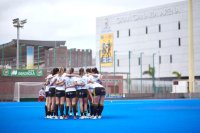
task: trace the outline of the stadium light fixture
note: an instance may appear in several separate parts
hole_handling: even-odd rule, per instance
[[[23,24],[27,23],[27,19],[23,20],[19,23]]]
[[[13,19],[13,24],[17,24],[19,22],[19,18],[15,18],[17,19]]]
[[[23,20],[21,20],[18,18],[14,19],[13,20],[13,26],[17,28],[17,46],[16,59],[17,57],[16,62],[16,68],[19,69],[19,29],[24,27],[24,24],[27,23],[27,19]]]

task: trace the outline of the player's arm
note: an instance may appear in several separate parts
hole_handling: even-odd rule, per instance
[[[52,86],[55,82],[56,84],[57,79],[55,78],[53,78],[50,82],[50,86]]]
[[[69,77],[81,77],[79,75],[75,74],[67,74],[64,76]]]
[[[85,83],[81,82],[82,83],[78,83],[76,80],[76,85],[81,86],[85,86]]]
[[[76,85],[76,83],[74,81],[73,84],[66,86],[66,89],[69,88],[75,87]]]
[[[56,85],[57,85],[61,86],[65,84],[65,82],[63,81],[56,81]]]

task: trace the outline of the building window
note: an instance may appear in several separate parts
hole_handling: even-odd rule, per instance
[[[131,35],[131,30],[129,28],[128,33],[129,38]]]
[[[141,64],[140,57],[138,59],[138,65],[140,65]]]
[[[161,40],[159,40],[159,48],[161,48]]]
[[[146,34],[148,34],[148,27],[146,25]]]
[[[171,64],[173,60],[172,59],[172,55],[170,55],[170,62]]]
[[[159,24],[159,32],[161,32],[161,24]]]
[[[119,38],[119,29],[117,32],[117,38]]]
[[[178,45],[181,46],[181,38],[178,38]]]
[[[119,59],[117,59],[117,65],[119,68]]]
[[[159,56],[159,64],[161,64],[161,56]]]
[[[182,29],[181,28],[181,25],[179,20],[178,22],[178,30]]]

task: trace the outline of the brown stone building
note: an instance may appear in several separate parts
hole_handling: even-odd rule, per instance
[[[28,40],[19,40],[19,68],[26,68],[27,58],[27,46],[33,46],[34,52],[34,68],[44,68],[61,67],[59,66],[68,67],[78,67],[91,66],[92,64],[92,50],[90,49],[78,49],[72,48],[74,49],[68,49],[65,45],[66,41],[48,41]],[[17,40],[13,39],[12,41],[4,44],[0,45],[0,65],[1,69],[3,67],[16,68],[16,62]]]

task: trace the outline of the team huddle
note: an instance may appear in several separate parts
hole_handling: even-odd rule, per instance
[[[83,68],[79,68],[79,74],[74,74],[74,69],[72,68],[69,69],[69,73],[68,71],[67,73],[65,68],[61,67],[62,68],[54,68],[52,71],[46,78],[45,86],[46,86],[45,90],[46,100],[45,108],[46,118],[53,119],[69,119],[73,111],[73,118],[77,120],[78,110],[78,105],[77,105],[79,102],[80,111],[80,115],[79,119],[84,119],[88,118],[93,119],[101,119],[104,106],[104,102],[106,91],[105,93],[105,89],[102,85],[102,75],[98,72],[97,68],[87,68],[85,73]]]

